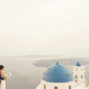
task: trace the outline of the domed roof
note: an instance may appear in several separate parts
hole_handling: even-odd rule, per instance
[[[77,61],[76,66],[81,66],[80,62],[78,62]]]
[[[43,80],[44,80],[48,82],[57,82],[61,83],[64,82],[68,82],[73,81],[73,79],[72,72],[67,68],[66,68],[58,63],[57,61],[56,64],[50,68],[47,68],[49,69],[45,72],[47,73],[44,73]]]

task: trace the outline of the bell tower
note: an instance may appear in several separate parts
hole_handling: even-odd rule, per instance
[[[78,84],[83,83],[85,79],[85,71],[84,66],[81,65],[80,62],[77,62],[75,66],[73,66],[73,75],[75,83]]]

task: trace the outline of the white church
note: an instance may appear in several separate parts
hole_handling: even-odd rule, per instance
[[[38,85],[36,89],[89,89],[89,86],[87,80],[85,78],[85,71],[84,66],[81,65],[80,62],[77,62],[77,64],[71,67],[73,68],[69,69],[64,66],[60,64],[58,63],[60,62],[56,62],[56,64],[48,68],[48,69],[44,74],[40,84]]]

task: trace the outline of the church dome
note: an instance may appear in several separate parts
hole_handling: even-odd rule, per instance
[[[71,71],[67,68],[66,68],[58,63],[57,61],[55,65],[54,64],[51,68],[47,68],[49,69],[44,73],[43,80],[44,80],[48,82],[56,82],[61,83],[73,81],[73,76]]]
[[[76,66],[81,66],[80,62],[78,62],[77,61]]]

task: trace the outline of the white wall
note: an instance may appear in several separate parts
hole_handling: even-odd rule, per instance
[[[44,85],[46,85],[46,89],[54,89],[55,86],[59,88],[57,89],[69,89],[69,86],[71,86],[71,89],[73,89],[74,85],[74,84],[73,80],[72,82],[60,83],[48,82],[47,82],[43,80],[42,79],[40,85],[35,89],[44,89]]]

